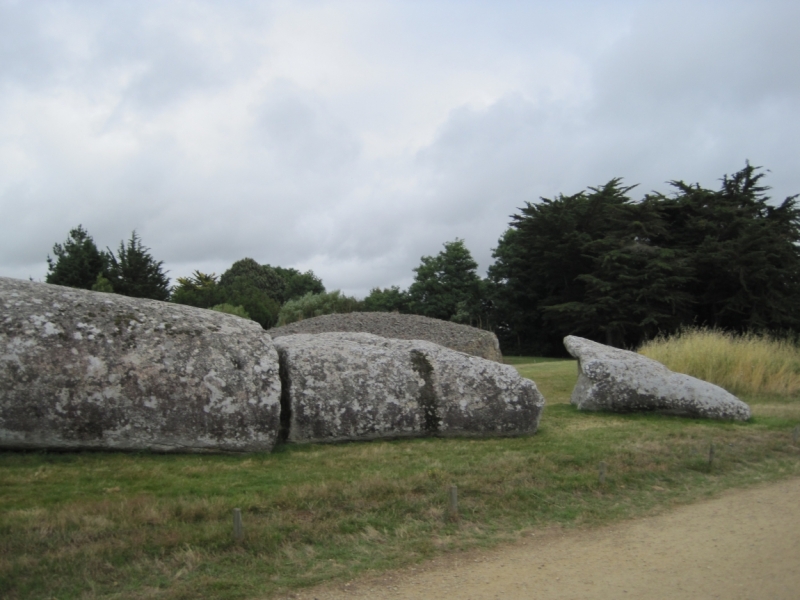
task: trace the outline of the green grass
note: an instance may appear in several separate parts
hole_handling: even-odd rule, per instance
[[[535,364],[551,362],[569,361],[570,359],[544,357],[519,356],[504,356],[504,363],[507,364],[517,366],[529,364]]]
[[[110,453],[0,453],[0,598],[266,598],[326,580],[350,578],[360,573],[411,564],[447,552],[486,547],[513,540],[536,528],[590,526],[654,512],[736,487],[800,474],[800,450],[792,444],[791,430],[800,420],[799,402],[774,395],[749,396],[755,417],[748,423],[719,423],[660,416],[579,413],[567,402],[577,374],[575,361],[520,361],[518,370],[534,380],[549,401],[536,436],[495,439],[429,439],[326,445],[287,446],[277,453],[240,456],[163,455]],[[446,519],[447,490],[452,483],[459,486],[460,521]],[[241,507],[246,537],[242,545],[233,542],[231,510]],[[606,484],[600,485],[596,470],[602,460],[609,466]],[[715,443],[715,463],[708,466],[708,446]]]

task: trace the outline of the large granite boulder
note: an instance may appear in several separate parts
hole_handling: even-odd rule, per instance
[[[280,427],[280,386],[278,357],[270,338],[256,322],[212,311],[166,303],[5,278],[0,281],[0,448],[86,449],[90,448],[171,451],[239,451],[272,450]]]
[[[394,339],[417,340],[429,341],[451,349],[501,363],[503,359],[498,340],[495,333],[473,327],[418,315],[381,312],[354,312],[350,313],[324,315],[300,321],[281,327],[271,329],[269,332],[273,338],[303,333],[347,332],[368,333]]]
[[[274,342],[280,357],[282,382],[283,434],[288,441],[315,442],[429,435],[514,435],[535,433],[545,401],[532,381],[522,378],[514,368],[452,350],[426,341],[389,339],[366,333],[322,333],[289,335],[276,338]]]
[[[564,340],[565,347],[573,357],[578,359],[579,377],[571,397],[571,403],[581,410],[603,410],[619,412],[648,411],[698,418],[727,419],[744,421],[750,418],[750,409],[748,405],[718,386],[684,374],[674,373],[662,364],[636,353],[614,348],[575,336],[567,336]]]

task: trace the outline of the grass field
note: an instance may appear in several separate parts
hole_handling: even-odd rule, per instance
[[[538,528],[588,526],[650,513],[736,487],[800,474],[800,450],[792,441],[792,430],[800,421],[800,398],[774,395],[743,396],[753,406],[754,419],[744,424],[706,422],[675,417],[578,413],[567,401],[577,374],[575,361],[510,360],[523,375],[536,381],[548,402],[536,436],[498,439],[429,439],[325,445],[286,446],[276,453],[238,456],[165,455],[110,453],[0,453],[0,598],[266,598],[325,580],[348,579],[364,571],[407,565],[439,554],[507,542]],[[446,518],[447,489],[458,484],[460,521]],[[232,538],[231,510],[242,509],[245,538],[239,545]],[[600,485],[597,465],[607,464],[607,481]],[[714,463],[707,462],[710,442],[716,447]]]

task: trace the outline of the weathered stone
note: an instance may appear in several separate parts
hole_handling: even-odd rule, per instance
[[[254,322],[209,310],[0,277],[0,446],[7,448],[79,449],[83,448],[172,451],[239,451],[272,450],[280,424],[280,384],[277,354],[268,335]]]
[[[451,349],[501,363],[503,360],[497,336],[492,332],[465,325],[418,315],[380,312],[355,312],[350,313],[323,315],[269,330],[272,338],[303,333],[314,334],[328,332],[348,332],[369,333],[392,339],[419,340],[429,341]]]
[[[280,356],[284,434],[290,442],[315,442],[429,435],[514,435],[535,433],[545,401],[532,381],[522,378],[514,368],[455,351],[422,340],[395,340],[364,333],[333,333],[301,334],[278,337],[274,341]]]
[[[649,411],[698,418],[727,419],[744,421],[750,418],[750,409],[748,405],[718,386],[684,374],[674,373],[662,364],[636,353],[610,347],[575,336],[567,336],[564,340],[565,347],[573,357],[578,359],[579,377],[571,397],[571,403],[581,410],[603,410],[619,412]]]

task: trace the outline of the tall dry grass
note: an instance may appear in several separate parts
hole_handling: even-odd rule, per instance
[[[766,335],[750,334],[736,335],[718,330],[703,328],[691,328],[669,337],[660,337],[644,344],[637,352],[664,364],[673,371],[684,373],[711,382],[737,394],[773,394],[792,396],[800,394],[800,348],[792,342],[772,338]]]

